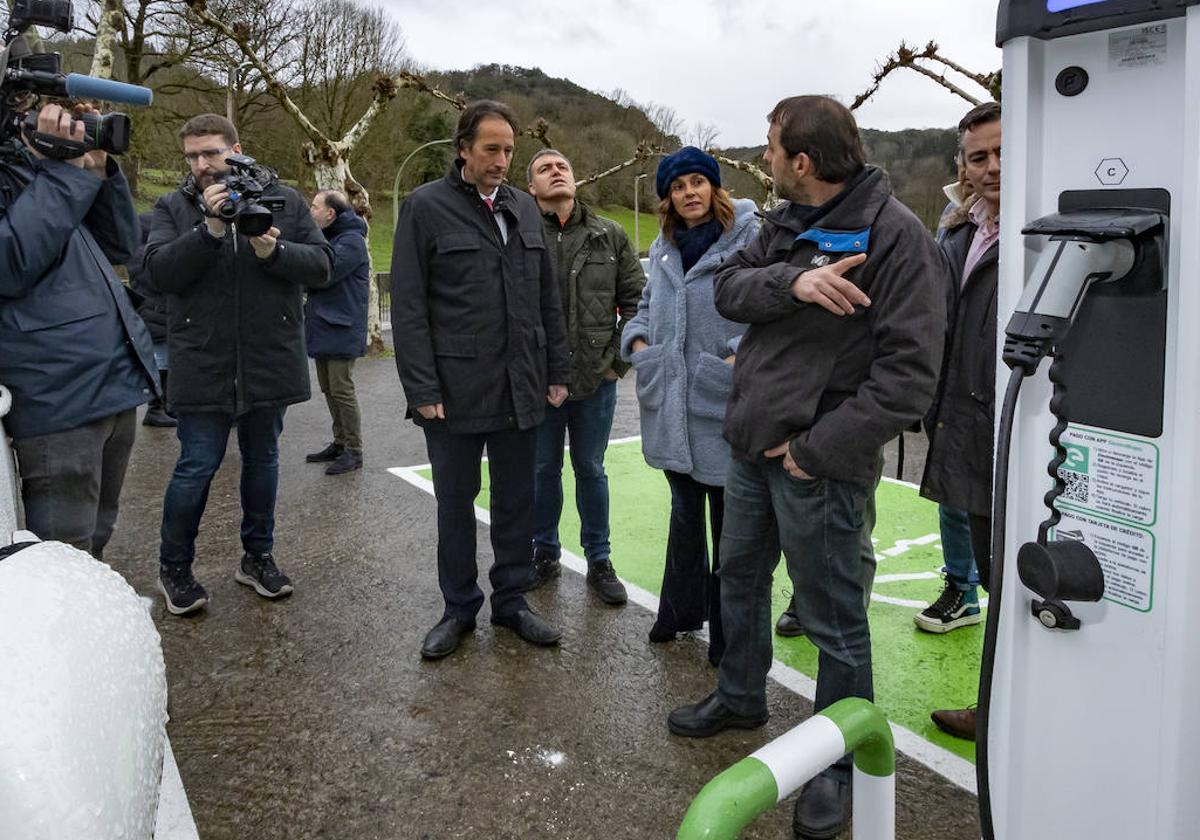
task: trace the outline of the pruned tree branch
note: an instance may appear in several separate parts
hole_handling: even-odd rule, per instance
[[[639,144],[631,158],[601,172],[591,175],[576,182],[577,187],[588,185],[645,161],[654,156],[660,156],[665,153],[661,147],[650,145],[644,141]]]
[[[922,50],[916,50],[902,41],[897,50],[886,58],[873,75],[872,84],[852,102],[850,110],[856,110],[872,98],[878,91],[884,79],[897,70],[904,68],[920,73],[973,105],[979,105],[981,100],[946,78],[944,74],[940,74],[917,62],[928,61],[940,63],[945,67],[959,73],[985,89],[993,96],[998,92],[995,88],[998,77],[997,73],[981,74],[968,71],[960,64],[941,55],[937,44],[933,41],[928,42]]]
[[[705,151],[711,155],[720,163],[729,167],[746,173],[754,177],[761,187],[769,193],[774,189],[773,178],[759,167],[748,161],[729,158],[710,148]]]
[[[450,104],[458,111],[464,110],[466,106],[466,101],[462,93],[451,96],[432,85],[419,73],[405,70],[398,74],[397,84],[401,87],[413,89],[427,94]]]

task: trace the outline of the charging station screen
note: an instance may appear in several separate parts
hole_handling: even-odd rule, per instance
[[[1050,12],[1060,12],[1088,5],[1093,5],[1102,2],[1106,2],[1106,0],[1047,0],[1047,10]]]

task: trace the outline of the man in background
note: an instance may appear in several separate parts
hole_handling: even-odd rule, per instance
[[[305,456],[309,463],[329,462],[326,475],[337,475],[361,469],[363,464],[360,408],[357,400],[353,376],[355,360],[365,355],[367,343],[367,314],[369,295],[369,256],[366,243],[367,225],[355,212],[344,193],[327,189],[315,195],[310,206],[311,216],[324,235],[333,251],[331,282],[326,288],[310,291],[304,307],[307,353],[314,360],[320,389],[325,398],[332,420],[333,441],[321,451]]]
[[[608,480],[604,470],[604,459],[615,411],[617,381],[629,368],[618,354],[623,327],[636,313],[646,278],[627,235],[619,224],[602,218],[576,198],[575,178],[568,158],[552,148],[537,151],[526,169],[529,191],[538,204],[564,310],[571,368],[567,402],[558,407],[549,406],[538,430],[534,496],[533,585],[538,586],[560,575],[561,546],[558,529],[563,505],[562,476],[564,445],[568,432],[577,506],[581,524],[580,539],[588,566],[586,584],[605,604],[624,605],[628,593],[611,566]]]

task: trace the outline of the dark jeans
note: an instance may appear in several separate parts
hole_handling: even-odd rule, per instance
[[[575,500],[581,523],[580,539],[587,561],[593,563],[607,561],[611,553],[609,523],[609,497],[608,480],[604,470],[604,458],[612,426],[616,399],[616,381],[604,381],[592,395],[580,400],[567,402],[559,407],[547,406],[546,417],[537,430],[535,483],[534,488],[534,548],[555,557],[562,554],[558,528],[563,506],[562,476],[564,440],[569,433],[571,462],[575,478]]]
[[[477,581],[475,499],[481,487],[480,463],[485,446],[489,460],[490,490],[490,534],[495,560],[488,574],[492,585],[491,608],[493,617],[509,615],[528,607],[522,594],[528,587],[532,564],[530,548],[533,532],[533,496],[536,429],[513,429],[477,434],[454,434],[429,426],[424,428],[437,503],[438,543],[437,555],[439,582],[445,603],[445,616],[471,621],[479,611],[485,599]]]
[[[840,699],[853,696],[873,700],[870,633],[864,599],[861,537],[867,488],[830,479],[800,480],[789,476],[779,459],[759,465],[734,460],[725,487],[725,519],[721,542],[721,607],[727,649],[720,663],[718,693],[724,703],[741,714],[757,714],[766,709],[766,679],[772,660],[771,617],[772,575],[782,550],[794,589],[794,599],[809,639],[820,650],[814,711],[819,712]],[[836,772],[849,776],[849,762],[842,760]]]
[[[721,616],[721,598],[719,577],[724,501],[724,488],[700,483],[688,475],[665,471],[671,492],[671,508],[665,568],[655,628],[663,631],[682,632],[700,629],[705,620],[709,621],[709,658],[715,662],[719,660],[725,648]],[[707,500],[713,547],[711,571],[709,565],[708,539],[706,535],[705,506]]]
[[[231,429],[235,426],[242,463],[240,489],[242,513],[241,540],[245,551],[253,553],[270,553],[273,549],[274,516],[278,482],[278,439],[282,430],[285,407],[256,409],[239,416],[222,412],[182,412],[178,414],[177,436],[181,445],[180,455],[165,493],[161,531],[160,561],[164,566],[192,564],[195,554],[195,541],[206,505],[212,480],[224,458]]]
[[[974,514],[968,514],[968,520],[972,551],[981,585],[986,589],[990,588],[992,521],[990,516],[981,516]]]
[[[100,558],[112,534],[118,511],[119,498],[136,431],[136,409],[130,409],[71,430],[12,440],[17,457],[26,527],[43,540],[64,542]]]

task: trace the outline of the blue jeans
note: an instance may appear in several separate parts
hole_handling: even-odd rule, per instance
[[[970,591],[979,585],[979,578],[973,554],[968,513],[939,504],[939,523],[944,562],[944,569],[949,583],[961,591]]]
[[[241,539],[245,551],[255,553],[270,553],[273,548],[274,515],[278,482],[278,440],[282,429],[285,407],[256,409],[237,417],[225,412],[185,412],[178,414],[177,436],[181,446],[181,452],[165,494],[161,532],[160,561],[162,565],[190,565],[194,559],[196,538],[207,501],[211,482],[225,455],[230,431],[235,425],[242,462],[240,492],[242,510]]]
[[[721,611],[726,648],[719,667],[718,697],[739,714],[758,714],[766,709],[766,679],[772,660],[771,615],[772,576],[782,550],[794,589],[795,603],[811,642],[820,650],[814,712],[819,712],[840,699],[853,696],[873,700],[870,633],[864,596],[862,534],[867,488],[831,479],[800,480],[789,476],[778,459],[762,464],[733,460],[724,491],[725,510],[720,546]],[[850,764],[843,759],[835,772],[848,777]]]
[[[545,419],[537,430],[534,494],[534,548],[557,558],[561,553],[558,527],[563,505],[562,475],[564,441],[569,432],[571,462],[575,477],[576,506],[581,520],[580,541],[589,564],[606,561],[610,558],[609,497],[608,480],[604,470],[604,458],[613,421],[616,399],[616,382],[605,380],[593,394],[583,399],[567,402],[557,408],[548,405]]]

